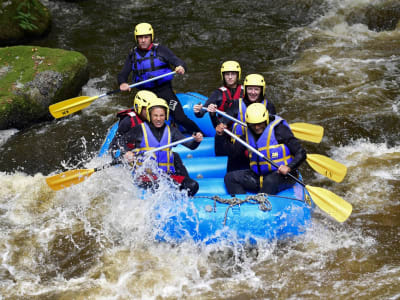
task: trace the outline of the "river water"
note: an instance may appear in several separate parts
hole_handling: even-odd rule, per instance
[[[304,166],[302,172],[306,183],[328,189],[353,204],[353,213],[346,223],[339,224],[317,209],[311,226],[305,234],[289,241],[260,242],[255,249],[243,248],[240,244],[203,246],[190,242],[178,245],[155,242],[150,217],[153,204],[162,202],[163,190],[148,201],[140,200],[140,193],[131,183],[129,171],[119,168],[98,172],[83,183],[58,192],[51,191],[43,180],[47,175],[78,168],[90,168],[104,163],[96,154],[110,126],[116,121],[115,112],[131,106],[131,97],[121,94],[97,100],[81,112],[64,119],[36,125],[23,131],[9,130],[0,132],[0,299],[321,299],[400,299],[400,201],[400,115],[400,2],[387,0],[324,0],[238,1],[91,1],[77,3],[44,1],[53,14],[53,25],[49,36],[30,44],[80,51],[89,59],[91,79],[83,88],[83,95],[96,95],[117,88],[116,77],[132,45],[134,24],[146,21],[153,24],[157,41],[168,46],[188,64],[188,73],[173,80],[177,92],[193,91],[208,95],[220,84],[219,68],[223,61],[233,59],[241,63],[243,74],[260,73],[266,77],[268,98],[274,102],[280,115],[290,122],[306,122],[322,125],[326,131],[321,144],[303,143],[308,152],[324,154],[348,166],[348,175],[342,183],[333,183]]]

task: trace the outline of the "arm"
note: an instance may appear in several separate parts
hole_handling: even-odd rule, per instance
[[[116,151],[121,149],[122,148],[120,143],[121,143],[120,139],[131,129],[131,125],[130,118],[126,116],[119,124],[118,128],[112,141],[109,146],[109,150],[111,151],[112,156],[114,156]],[[134,146],[135,145],[130,144],[127,145],[129,146],[131,150]]]
[[[130,129],[129,130],[129,131],[122,135],[118,138],[118,143],[123,150],[126,151],[130,151],[132,148],[128,145],[134,145],[134,148],[138,148],[140,146],[143,136],[143,134],[141,126],[136,126]]]
[[[186,138],[178,129],[174,127],[170,127],[171,131],[171,142],[173,142]],[[185,143],[183,143],[184,146],[192,150],[196,149],[199,146],[200,142],[195,140],[198,138],[195,138],[195,139]],[[199,134],[202,136],[201,133],[196,133]]]
[[[288,147],[290,151],[293,156],[293,160],[288,166],[290,170],[294,170],[298,168],[306,159],[306,152],[300,143],[298,139],[294,137],[293,133],[291,131],[288,127],[281,123],[275,127],[275,131],[276,137],[278,142],[284,144]]]
[[[166,62],[174,66],[175,67],[179,67],[179,66],[183,67],[186,72],[187,68],[185,62],[176,56],[170,49],[165,46],[161,45],[159,45],[157,49],[158,53],[157,55],[161,56],[162,57],[166,60]]]
[[[127,83],[128,81],[129,76],[132,70],[132,61],[131,56],[132,58],[132,53],[131,51],[125,61],[123,68],[119,74],[118,75],[118,84],[120,85],[124,83]]]
[[[201,109],[203,106],[207,108],[210,104],[214,104],[218,105],[218,100],[221,101],[222,101],[222,94],[220,90],[218,89],[216,90],[215,90],[207,100],[204,105],[200,104],[196,104],[194,107],[195,116],[199,118],[203,117],[204,115],[207,111]]]
[[[226,124],[220,123],[216,128],[216,133],[214,141],[215,152],[216,156],[228,156],[232,157],[239,156],[246,150],[246,148],[238,142],[234,143],[231,142],[231,138],[222,131],[226,128]]]

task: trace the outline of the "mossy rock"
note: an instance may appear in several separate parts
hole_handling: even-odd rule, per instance
[[[29,39],[36,38],[44,35],[49,31],[51,24],[51,16],[49,10],[38,0],[0,0],[0,46],[17,44]]]
[[[78,95],[82,87],[89,80],[88,62],[86,57],[79,52],[31,46],[16,46],[10,47],[0,48],[0,129],[14,128],[21,129],[35,123],[52,118],[48,109],[49,105]]]

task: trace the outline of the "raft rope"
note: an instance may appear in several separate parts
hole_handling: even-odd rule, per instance
[[[252,204],[259,204],[260,210],[265,212],[272,210],[272,203],[268,200],[268,196],[279,198],[294,200],[308,203],[310,200],[307,194],[306,201],[296,198],[281,196],[275,195],[271,195],[264,193],[258,193],[260,194],[246,196],[246,198],[242,199],[236,197],[228,198],[222,198],[218,195],[212,196],[194,196],[194,198],[204,198],[214,200],[214,207],[213,209],[216,213],[216,202],[225,204],[229,204],[226,210],[224,219],[223,223],[224,227],[226,224],[227,216],[229,209],[237,205],[240,205],[246,202]],[[311,201],[309,204],[311,205]]]
[[[258,193],[260,194],[246,196],[246,198],[242,199],[236,197],[228,198],[229,199],[222,198],[216,195],[214,196],[193,196],[196,198],[205,198],[209,199],[214,200],[214,212],[216,212],[216,202],[222,203],[225,204],[229,204],[229,205],[226,210],[224,219],[223,223],[224,227],[226,225],[227,215],[229,211],[229,209],[233,207],[233,206],[240,205],[247,202],[247,203],[254,204],[259,204],[259,206],[260,210],[265,211],[269,211],[272,209],[272,205],[270,201],[268,199],[268,194],[264,193]]]

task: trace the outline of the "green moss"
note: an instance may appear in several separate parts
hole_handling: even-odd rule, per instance
[[[48,115],[48,107],[42,107],[39,103],[35,103],[32,99],[26,99],[25,84],[33,80],[36,75],[44,71],[54,71],[60,73],[63,78],[63,84],[61,88],[54,97],[54,103],[69,97],[71,93],[77,93],[81,86],[87,79],[87,60],[85,56],[78,52],[59,49],[46,48],[30,46],[16,46],[10,47],[0,48],[0,128],[4,128],[6,123],[14,125],[21,121],[21,113],[28,122],[28,121]]]

